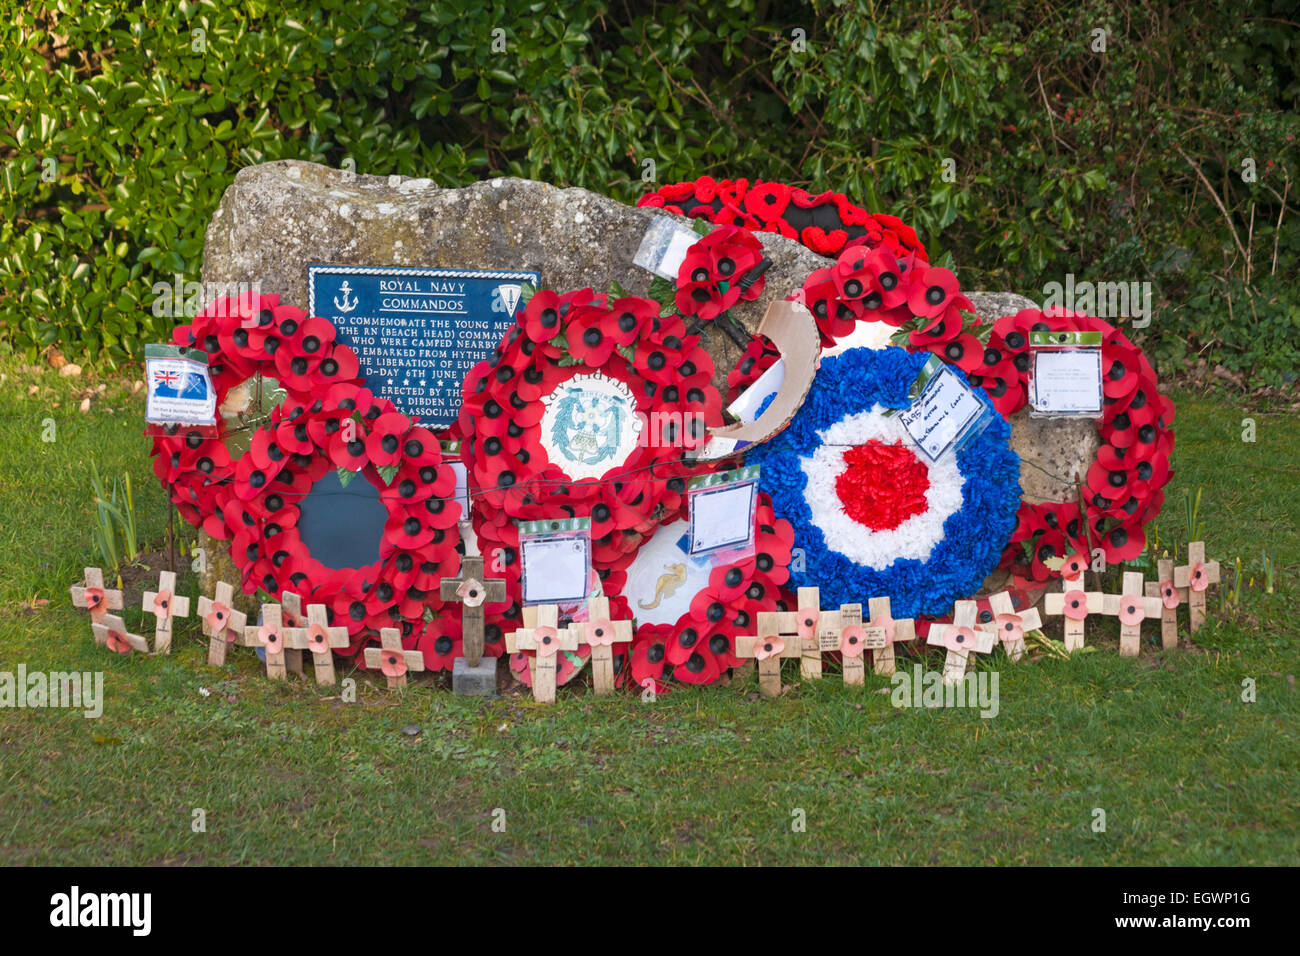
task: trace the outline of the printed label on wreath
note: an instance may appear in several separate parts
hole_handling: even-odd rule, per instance
[[[309,314],[329,319],[337,330],[337,340],[355,350],[368,388],[381,397],[388,398],[402,411],[434,427],[446,427],[456,419],[464,376],[475,364],[489,357],[513,322],[524,284],[540,285],[538,271],[490,271],[312,265],[308,267]]]
[[[526,605],[541,604],[570,604],[583,602],[588,596],[591,574],[591,552],[590,519],[585,518],[549,519],[518,523],[520,542],[522,603]]]
[[[599,373],[574,376],[542,399],[545,409],[542,420],[540,442],[550,460],[573,479],[596,478],[627,460],[637,446],[643,423],[637,414],[635,398],[626,383]]]
[[[152,424],[178,423],[197,425],[215,425],[216,397],[206,361],[188,357],[186,351],[177,346],[148,344],[146,348],[146,380],[148,384],[146,411],[146,422]]]
[[[738,556],[738,552],[752,552],[755,530],[756,504],[760,466],[752,465],[732,471],[697,477],[690,481],[688,488],[690,554],[695,555],[726,551]]]
[[[913,405],[899,413],[899,419],[914,442],[931,461],[938,461],[959,443],[980,418],[985,407],[974,394],[949,367],[944,366],[931,376]]]
[[[1061,350],[1034,350],[1030,397],[1033,412],[1048,415],[1100,415],[1103,410],[1102,357],[1100,348],[1078,348]]]

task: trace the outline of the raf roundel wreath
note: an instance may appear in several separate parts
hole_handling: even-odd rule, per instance
[[[436,436],[358,384],[356,356],[334,340],[334,326],[268,295],[217,301],[173,333],[175,343],[206,351],[219,407],[232,389],[258,373],[277,378],[288,396],[253,435],[247,452],[235,461],[226,449],[224,424],[214,430],[170,426],[154,440],[154,471],[185,519],[216,538],[227,539],[246,594],[261,590],[275,598],[288,591],[300,595],[304,604],[325,604],[331,625],[346,625],[352,640],[344,654],[355,654],[381,627],[400,627],[406,649],[423,649],[430,668],[442,667],[442,658],[423,645],[425,609],[439,607],[439,580],[459,572],[455,472],[443,461]],[[359,473],[377,487],[388,516],[375,563],[361,568],[329,569],[312,557],[298,533],[299,505],[316,481],[332,469]]]
[[[1009,446],[1010,426],[994,414],[989,425],[966,445],[933,463],[914,452],[897,417],[882,412],[909,406],[908,391],[928,357],[893,348],[881,350],[854,349],[824,359],[807,398],[785,431],[749,452],[748,462],[762,464],[760,486],[770,494],[775,512],[795,527],[795,547],[804,550],[803,570],[791,570],[791,587],[819,586],[825,606],[862,602],[866,597],[889,596],[896,617],[944,614],[955,600],[976,592],[995,566],[1014,526],[1020,497],[1018,458]]]

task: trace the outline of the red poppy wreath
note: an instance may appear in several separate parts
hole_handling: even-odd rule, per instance
[[[709,469],[686,460],[685,453],[704,444],[708,427],[719,424],[721,399],[712,383],[713,361],[677,315],[661,315],[661,306],[651,299],[609,296],[586,289],[561,294],[547,289],[535,292],[490,360],[478,364],[466,378],[459,423],[464,439],[461,449],[475,490],[474,525],[484,554],[507,582],[508,603],[488,609],[488,638],[521,626],[517,520],[535,520],[560,515],[591,518],[593,569],[606,578],[606,595],[617,593],[608,576],[615,575],[664,517],[675,513],[684,499],[687,478]],[[558,680],[570,676],[562,659]]]
[[[915,254],[922,261],[928,261],[925,250],[914,231],[895,216],[871,213],[849,201],[843,194],[828,191],[815,195],[802,189],[775,182],[754,181],[752,186],[747,179],[717,180],[707,176],[695,180],[665,185],[640,198],[639,207],[653,207],[722,225],[737,225],[753,230],[773,232],[798,241],[819,255],[832,256],[853,245],[883,246],[899,257]]]
[[[459,571],[455,472],[443,462],[436,436],[357,383],[357,359],[350,349],[335,342],[333,325],[280,303],[277,296],[245,297],[215,303],[173,333],[174,342],[206,352],[219,406],[232,388],[259,373],[278,379],[288,396],[253,435],[248,452],[233,461],[224,443],[225,426],[207,430],[170,427],[154,440],[154,470],[185,519],[219,539],[227,539],[246,594],[260,589],[277,598],[287,590],[326,607],[332,625],[345,625],[354,640],[342,654],[355,654],[380,627],[400,627],[408,650],[415,647],[423,629],[426,608],[439,607],[438,585],[442,577]],[[388,515],[376,562],[360,569],[329,569],[313,558],[298,534],[299,504],[317,480],[331,470],[359,474],[376,485]]]

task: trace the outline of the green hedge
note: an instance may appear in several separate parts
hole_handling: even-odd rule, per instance
[[[507,173],[575,185],[633,202],[646,188],[647,159],[660,183],[702,175],[761,177],[844,191],[867,207],[902,215],[937,253],[960,268],[965,288],[1011,288],[1041,299],[1043,284],[1064,279],[1153,282],[1158,315],[1139,337],[1168,370],[1201,359],[1242,374],[1243,385],[1284,385],[1300,366],[1300,293],[1281,280],[1298,272],[1300,189],[1295,141],[1300,90],[1294,4],[1211,0],[1170,12],[1158,2],[868,3],[733,1],[722,4],[569,2],[501,13],[489,2],[147,2],[10,3],[0,19],[0,346],[35,355],[49,346],[113,363],[140,355],[142,342],[164,338],[173,320],[151,314],[153,283],[198,278],[204,227],[232,176],[244,165],[284,157],[355,166],[362,173],[428,175],[449,186]],[[1256,164],[1255,182],[1242,181],[1247,158]],[[1096,30],[1106,30],[1106,51],[1094,51]]]

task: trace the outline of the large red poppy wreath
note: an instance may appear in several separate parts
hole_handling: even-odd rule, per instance
[[[234,461],[226,449],[224,424],[212,430],[171,426],[154,439],[154,470],[185,520],[229,544],[245,593],[261,590],[276,599],[288,591],[300,595],[304,604],[325,604],[331,625],[346,626],[353,641],[341,653],[352,656],[384,627],[400,627],[406,648],[421,647],[431,668],[440,661],[425,641],[425,608],[439,608],[439,580],[459,573],[455,472],[443,461],[436,436],[358,384],[358,361],[351,349],[336,342],[332,323],[279,302],[278,296],[248,296],[216,302],[173,333],[174,343],[203,351],[207,356],[219,407],[232,389],[258,373],[276,378],[288,394],[252,437],[249,451]],[[361,568],[329,569],[312,557],[298,533],[299,504],[321,476],[337,468],[355,472],[376,485],[388,515],[376,563]]]
[[[647,536],[663,521],[675,515],[685,499],[687,478],[711,469],[688,461],[685,453],[704,444],[707,427],[719,424],[721,398],[712,384],[713,361],[678,316],[661,316],[658,302],[636,297],[615,298],[586,289],[561,294],[547,289],[534,294],[490,360],[478,364],[466,378],[459,423],[475,501],[472,520],[490,571],[506,579],[508,602],[487,608],[486,642],[490,648],[508,631],[521,626],[519,540],[516,522],[561,516],[591,518],[592,562],[616,618],[631,616],[621,596],[621,574]],[[590,652],[584,644],[574,656],[561,655],[557,677],[563,683]]]

